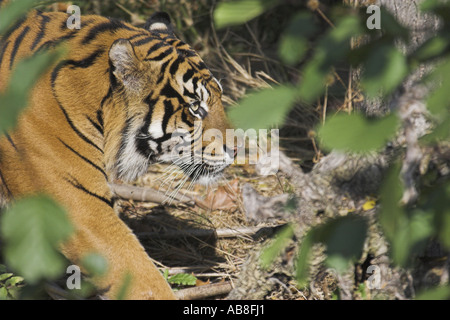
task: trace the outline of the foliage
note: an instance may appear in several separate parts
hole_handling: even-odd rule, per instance
[[[165,270],[163,276],[164,274],[164,277],[168,282],[169,283],[173,285],[184,286],[195,286],[198,280],[194,275],[185,273],[179,273],[169,277],[168,270]]]
[[[397,48],[397,43],[408,43],[410,31],[404,27],[385,9],[381,8],[381,30],[370,30],[365,26],[368,15],[365,11],[337,4],[330,10],[333,23],[323,31],[311,11],[302,10],[295,14],[282,34],[279,49],[279,57],[286,64],[298,68],[299,76],[294,86],[290,83],[282,84],[274,89],[264,89],[246,98],[228,113],[236,124],[248,128],[268,128],[282,125],[290,108],[298,101],[309,103],[321,98],[333,84],[337,70],[353,68],[362,70],[360,85],[363,92],[368,99],[375,97],[387,98],[398,89],[407,76],[412,74],[420,65],[433,63],[437,67],[423,81],[434,86],[426,103],[435,123],[434,130],[420,140],[422,144],[431,146],[441,141],[448,141],[450,137],[450,99],[448,93],[450,85],[450,5],[448,1],[424,0],[421,7],[422,12],[431,13],[443,18],[437,34],[408,55],[404,54]],[[385,235],[391,245],[391,255],[395,264],[407,267],[414,256],[421,250],[428,239],[436,236],[446,248],[450,248],[450,182],[434,180],[420,191],[420,197],[416,207],[403,206],[400,201],[403,193],[403,185],[399,177],[400,166],[397,162],[387,174],[380,192],[380,206],[379,221]],[[395,112],[382,117],[372,118],[356,113],[341,113],[331,116],[317,128],[318,141],[324,151],[339,150],[346,152],[365,153],[383,149],[396,133],[401,121]],[[298,282],[304,283],[308,270],[307,260],[315,243],[323,243],[327,249],[329,266],[341,271],[347,270],[350,262],[359,258],[367,226],[363,219],[353,216],[333,220],[311,230],[302,241],[297,263]],[[255,8],[247,8],[248,14],[238,15],[236,10],[244,4],[240,1],[232,1],[218,5],[214,15],[218,28],[246,22],[253,18],[258,11],[263,15],[265,1],[256,1]],[[292,233],[285,229],[262,254],[262,265],[267,266],[292,237]],[[417,297],[448,297],[448,288],[441,288],[428,294],[424,293]],[[253,1],[245,1],[249,7]],[[276,5],[271,1],[269,7]]]
[[[70,236],[73,230],[64,210],[54,201],[45,195],[37,195],[32,197],[19,200],[0,215],[0,234],[4,242],[2,252],[5,262],[15,273],[5,272],[3,265],[0,271],[0,298],[18,298],[19,288],[25,282],[31,285],[36,285],[47,279],[54,279],[63,274],[66,261],[59,252],[59,245]],[[36,54],[19,62],[14,69],[9,83],[5,91],[0,94],[1,107],[0,112],[0,130],[1,134],[15,125],[18,115],[27,105],[29,93],[39,78],[64,52],[60,49],[52,51],[44,51]],[[13,1],[0,11],[0,35],[6,32],[13,23],[41,1]],[[18,273],[21,277],[14,275]]]

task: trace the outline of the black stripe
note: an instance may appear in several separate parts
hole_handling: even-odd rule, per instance
[[[0,169],[0,179],[3,183],[3,185],[6,189],[6,191],[7,191],[10,198],[14,198],[13,197],[13,195],[5,180],[3,175]],[[0,185],[1,187],[1,183]],[[9,199],[11,200],[13,199]]]
[[[103,131],[103,126],[100,124],[96,122],[87,115],[86,116],[86,117],[88,120],[97,131],[103,136],[104,132]]]
[[[155,51],[161,48],[168,46],[166,42],[159,40],[148,49],[147,56],[148,56],[154,52]]]
[[[155,103],[156,104],[157,100],[152,100],[151,97],[152,94],[149,94],[147,98],[143,101],[147,104],[149,108],[149,112],[147,114],[145,118],[143,127],[141,129],[142,135],[145,136],[149,134],[149,129],[152,119],[152,115],[154,108]],[[138,139],[140,138],[136,139],[136,145],[137,151],[145,157],[148,158],[151,156],[151,152],[147,139]]]
[[[182,96],[171,86],[169,82],[168,81],[162,90],[161,90],[160,94],[168,98],[176,98],[181,104],[185,103],[185,102]]]
[[[76,31],[73,31],[61,37],[53,40],[49,40],[44,43],[41,45],[39,47],[36,51],[39,52],[39,51],[48,49],[56,47],[56,46],[65,41],[75,37],[77,33]]]
[[[160,75],[158,79],[157,80],[156,84],[160,84],[164,79],[166,73],[166,69],[170,62],[170,60],[168,60],[161,65]]]
[[[5,53],[10,42],[9,40],[1,46],[0,51],[0,68],[3,60],[3,58]]]
[[[189,81],[193,76],[195,71],[193,70],[195,69],[189,68],[186,72],[183,77],[183,80],[185,83]]]
[[[148,36],[145,38],[140,40],[133,43],[134,46],[141,46],[146,44],[156,39],[155,37]]]
[[[112,97],[112,88],[110,87],[107,94],[104,96],[101,102],[101,106],[100,104],[101,109],[103,109],[103,107],[107,100]],[[103,128],[103,116],[102,113],[100,118],[98,113],[97,115],[97,119],[102,126]],[[101,112],[101,110],[100,110],[96,112]]]
[[[81,42],[84,46],[94,40],[103,33],[106,32],[111,32],[116,31],[120,29],[124,29],[133,31],[134,29],[122,23],[121,21],[113,19],[111,19],[107,22],[101,23],[94,26],[89,32],[82,40]]]
[[[87,158],[82,155],[67,144],[59,138],[57,139],[68,149],[80,158],[97,170],[104,176],[107,181],[108,179],[108,178],[104,170],[104,169],[97,165]]]
[[[150,57],[145,59],[145,61],[158,61],[162,60],[171,54],[174,50],[173,48],[168,48],[168,49],[164,51],[157,56],[152,58]]]
[[[31,46],[31,50],[34,50],[44,36],[46,31],[46,25],[50,22],[50,18],[42,13],[38,11],[38,15],[42,18],[41,23],[39,27],[39,31]]]
[[[97,110],[97,119],[98,123],[100,126],[103,132],[104,126],[103,115],[103,111],[101,110]]]
[[[81,139],[95,148],[102,153],[104,151],[89,139],[82,133],[77,129],[68,115],[66,111],[62,105],[58,103],[58,104],[66,119],[66,120],[72,129]]]
[[[181,117],[183,122],[184,122],[190,126],[191,127],[195,126],[194,125],[188,118],[187,116],[187,112],[185,110],[183,113],[182,111],[182,115]]]
[[[10,57],[10,69],[12,69],[14,61],[16,55],[20,45],[22,42],[24,38],[30,30],[30,27],[28,26],[27,25],[16,39],[16,42],[15,40],[14,44]]]
[[[8,133],[4,132],[4,134],[8,141],[15,150],[18,151],[18,149],[11,137]]]
[[[93,65],[98,57],[105,52],[103,49],[99,49],[86,58],[82,60],[77,61],[75,60],[66,60],[62,61],[56,66],[52,72],[52,79],[51,77],[52,86],[54,87],[55,82],[59,72],[63,67],[69,66],[73,69],[74,68],[87,68]]]
[[[72,179],[69,179],[65,178],[66,181],[76,188],[86,193],[87,194],[96,198],[107,204],[109,207],[113,208],[114,202],[112,199],[108,199],[92,192],[87,189],[81,184],[72,176],[69,177]]]
[[[13,25],[2,35],[2,39],[4,40],[8,39],[11,34],[15,31],[19,29],[27,20],[27,17],[25,16],[20,19]]]
[[[169,70],[170,74],[175,75],[177,73],[180,63],[182,63],[182,58],[178,57],[180,58],[178,58],[173,61]]]
[[[164,109],[165,107],[164,114],[162,124],[162,128],[164,133],[166,134],[167,132],[167,126],[169,121],[173,114],[174,108],[172,102],[169,100],[164,100]]]

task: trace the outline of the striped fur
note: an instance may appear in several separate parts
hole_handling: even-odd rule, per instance
[[[117,216],[113,209],[114,200],[107,183],[118,179],[130,181],[146,172],[148,166],[155,161],[169,160],[174,146],[169,137],[179,128],[193,133],[195,120],[202,119],[201,125],[204,130],[214,128],[225,134],[228,125],[221,101],[221,87],[196,52],[173,35],[166,13],[156,13],[142,29],[123,22],[94,15],[82,17],[80,30],[69,30],[66,25],[68,14],[33,11],[26,18],[18,21],[0,41],[0,91],[4,91],[13,68],[19,60],[41,50],[54,48],[61,44],[67,46],[68,54],[52,66],[36,85],[31,94],[28,108],[21,114],[17,127],[0,139],[0,199],[0,203],[38,192],[49,193],[66,207],[77,231],[73,237],[63,246],[62,251],[73,263],[78,263],[86,253],[96,252],[102,254],[109,261],[109,273],[104,277],[94,280],[98,287],[105,290],[108,296],[114,298],[127,272],[133,276],[129,299],[170,299],[174,297],[170,288],[153,264],[134,235]],[[220,144],[217,164],[202,164],[202,172],[181,162],[187,174],[200,180],[217,175],[228,165],[226,147]]]

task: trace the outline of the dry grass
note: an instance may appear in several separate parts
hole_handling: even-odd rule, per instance
[[[205,209],[194,206],[183,205],[171,206],[122,200],[120,204],[123,220],[135,231],[142,243],[161,271],[167,270],[170,276],[179,273],[188,273],[193,274],[200,280],[200,284],[228,281],[233,282],[252,248],[267,237],[267,234],[259,235],[240,233],[224,237],[217,237],[213,232],[205,236],[194,234],[199,230],[219,230],[223,229],[240,230],[244,227],[255,227],[245,219],[247,218],[239,198],[229,208],[215,209]],[[249,183],[263,194],[269,196],[283,193],[287,187],[288,181],[281,177],[270,176],[265,178],[258,177],[249,166],[232,166],[227,170],[224,182],[209,188],[197,186],[186,194],[204,199],[215,193],[220,186],[225,186],[237,178],[240,186],[245,183]],[[160,185],[166,166],[158,165],[151,168],[147,175],[140,179],[136,184],[159,190],[164,190]],[[173,190],[181,180],[181,176],[175,178],[171,190]],[[233,189],[227,188],[232,194],[237,190],[234,184]],[[180,193],[187,192],[186,188],[181,188]],[[273,223],[257,227],[270,226],[278,223]]]

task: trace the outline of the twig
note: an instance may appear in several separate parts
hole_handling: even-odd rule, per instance
[[[173,238],[179,238],[180,236],[203,237],[215,236],[218,238],[229,238],[241,236],[252,236],[259,232],[265,233],[266,232],[272,232],[275,228],[281,226],[279,225],[269,227],[244,227],[236,228],[210,229],[191,229],[181,230],[167,231],[163,233],[153,232],[141,232],[135,234],[140,238],[164,239]]]
[[[222,283],[212,284],[208,285],[200,286],[192,288],[184,289],[175,292],[177,299],[182,300],[195,300],[202,299],[215,296],[225,295],[229,293],[233,288],[232,284],[229,282],[224,282]]]
[[[126,185],[113,184],[109,184],[110,187],[113,193],[117,196],[124,199],[129,199],[137,201],[145,201],[158,203],[165,204],[169,198],[168,196],[156,190],[148,188]],[[194,200],[191,198],[184,195],[180,195],[179,197],[175,197],[173,204],[185,203],[186,204],[193,204]]]

